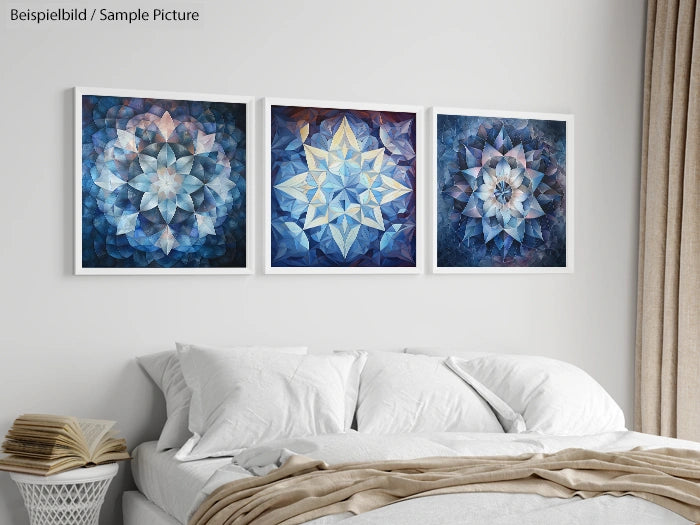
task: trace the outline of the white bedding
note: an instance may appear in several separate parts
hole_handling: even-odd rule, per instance
[[[159,507],[182,523],[186,523],[188,516],[195,510],[191,508],[205,484],[218,469],[227,466],[232,467],[230,458],[214,458],[190,462],[182,462],[174,459],[176,450],[157,452],[157,441],[143,443],[135,448],[132,453],[133,459],[131,463],[133,478],[140,492]],[[242,476],[250,475],[242,469],[238,469]],[[147,521],[137,525],[147,525]]]
[[[124,525],[181,525],[181,522],[177,520],[145,497],[140,491],[125,491],[122,496],[122,507],[123,521]]]
[[[547,498],[532,494],[475,493],[431,496],[406,501],[381,508],[356,516],[349,515],[311,521],[306,525],[327,525],[339,523],[343,525],[453,525],[609,525],[687,525],[691,522],[659,506],[631,496],[621,497],[603,496],[588,500],[577,498],[571,500]]]
[[[280,440],[248,449],[231,460],[222,458],[180,463],[173,459],[173,452],[155,453],[155,443],[148,443],[136,448],[133,470],[137,485],[148,498],[183,523],[208,494],[223,483],[272,470],[292,454],[301,454],[331,463],[437,456],[482,455],[516,455],[531,452],[553,452],[567,448],[584,448],[608,452],[627,450],[637,447],[650,448],[670,447],[700,450],[700,443],[672,439],[625,431],[591,435],[561,437],[530,434],[437,433],[383,436],[356,433],[325,435],[299,439]],[[356,516],[348,514],[331,516],[308,522],[317,525],[341,523],[345,525],[376,525],[389,523],[438,525],[457,524],[570,524],[611,523],[623,525],[685,525],[691,522],[661,507],[632,496],[621,497],[603,496],[587,500],[576,498],[564,500],[525,494],[476,493],[433,496],[401,502]],[[126,525],[143,525],[126,521]]]

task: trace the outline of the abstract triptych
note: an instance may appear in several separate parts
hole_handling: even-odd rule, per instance
[[[572,143],[573,123],[571,115],[486,112],[475,110],[433,109],[431,147],[423,144],[423,109],[418,107],[265,99],[264,137],[265,273],[418,273],[422,271],[425,209],[431,209],[433,273],[494,272],[572,272]],[[76,274],[253,274],[254,234],[254,98],[76,88]],[[427,150],[432,152],[430,170],[424,168]]]

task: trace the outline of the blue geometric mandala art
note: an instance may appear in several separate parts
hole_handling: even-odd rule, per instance
[[[437,197],[437,267],[497,267],[506,268],[529,267],[567,267],[566,210],[566,121],[453,115],[437,113],[436,117]]]
[[[82,268],[246,268],[246,103],[158,99],[82,94]]]
[[[376,111],[271,105],[271,196],[271,267],[416,267],[416,114],[407,112]]]

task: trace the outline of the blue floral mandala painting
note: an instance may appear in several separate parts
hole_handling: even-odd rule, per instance
[[[270,267],[381,268],[416,268],[416,113],[396,111],[376,111],[278,105],[270,105],[270,136]]]
[[[463,115],[435,112],[435,122],[437,182],[436,268],[500,268],[567,268],[567,183],[571,181],[567,169],[567,128],[572,122],[567,115],[548,115],[546,119],[497,117]]]
[[[182,100],[121,96],[79,93],[76,100],[81,106],[81,221],[82,269],[116,269],[128,273],[125,269],[163,270],[181,273],[178,269],[207,269],[222,273],[246,268],[246,102]]]

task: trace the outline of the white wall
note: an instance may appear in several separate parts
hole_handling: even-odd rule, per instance
[[[618,400],[632,424],[633,372],[644,5],[642,0],[551,0],[487,2],[481,0],[379,1],[375,0],[282,2],[237,0],[178,5],[201,10],[201,22],[188,26],[82,24],[22,25],[5,23],[0,35],[2,108],[1,219],[2,226],[0,348],[0,429],[8,428],[17,414],[34,410],[115,419],[131,446],[157,436],[164,408],[132,357],[171,347],[175,339],[211,343],[309,344],[313,349],[445,345],[542,354],[568,360],[586,369]],[[258,227],[256,276],[72,277],[72,87],[76,85],[202,92],[575,113],[576,123],[575,273],[571,275],[262,276],[262,227]],[[27,524],[19,495],[8,476],[0,473],[0,523]],[[133,484],[124,463],[103,510],[104,524],[120,524],[120,492]],[[262,139],[261,103],[257,104],[258,141]],[[262,195],[258,193],[255,219],[262,221]],[[119,2],[120,8],[159,5]],[[92,5],[75,0],[69,7]],[[11,4],[2,5],[5,20]]]

